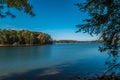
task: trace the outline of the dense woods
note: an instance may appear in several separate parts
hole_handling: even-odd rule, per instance
[[[26,30],[0,30],[0,44],[5,45],[9,45],[7,44],[12,45],[19,45],[23,44],[27,45],[25,44],[29,45],[30,43],[30,45],[37,44],[41,45],[46,44],[51,44],[52,43],[52,39],[50,35],[40,32],[33,32]]]

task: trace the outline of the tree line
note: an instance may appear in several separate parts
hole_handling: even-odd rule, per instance
[[[50,35],[46,34],[47,33],[38,32],[34,32],[27,30],[9,30],[3,29],[5,30],[0,30],[0,44],[6,45],[7,44],[13,45],[28,44],[32,45],[35,44],[43,45],[46,44],[51,44],[53,41]]]
[[[54,43],[78,43],[82,41],[72,40],[54,40]]]

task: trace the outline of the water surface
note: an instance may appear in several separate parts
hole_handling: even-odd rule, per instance
[[[17,74],[28,74],[31,76],[35,74],[35,75],[44,76],[53,75],[51,76],[58,75],[59,75],[59,77],[67,78],[77,76],[91,76],[96,75],[103,72],[105,69],[104,63],[108,56],[106,54],[98,52],[98,47],[102,44],[98,43],[70,43],[68,44],[64,43],[62,44],[57,44],[41,46],[20,47],[0,47],[0,76],[5,76]],[[32,74],[29,74],[30,73]]]

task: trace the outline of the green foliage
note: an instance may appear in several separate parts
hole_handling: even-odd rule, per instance
[[[41,45],[46,44],[51,44],[52,42],[52,37],[51,39],[50,35],[44,33],[38,32],[33,32],[26,30],[22,30],[18,31],[14,30],[0,30],[0,44],[6,45],[11,44],[9,45],[13,45],[28,44],[32,45],[36,44],[37,46],[37,44]]]
[[[115,64],[118,57],[119,52],[119,48],[120,32],[120,0],[86,0],[86,2],[84,3],[79,3],[75,4],[80,8],[80,10],[87,12],[90,16],[91,17],[85,20],[84,19],[85,23],[86,24],[81,24],[76,26],[79,28],[78,33],[79,31],[82,32],[89,33],[91,35],[96,35],[100,36],[100,39],[103,40],[104,44],[103,46],[98,49],[102,52],[104,51],[108,51],[108,53],[112,58],[112,60],[106,62],[106,64]]]
[[[101,51],[105,51],[108,50],[113,51],[114,49],[114,53],[112,52],[110,53],[113,53],[109,55],[116,56],[117,53],[118,55],[118,43],[120,36],[120,32],[119,34],[120,30],[120,0],[87,0],[86,3],[80,4],[82,3],[78,3],[77,5],[80,9],[81,10],[86,11],[84,12],[88,12],[88,14],[92,17],[83,21],[87,22],[84,24],[77,25],[78,29],[79,28],[78,32],[81,31],[88,33],[92,35],[92,34],[99,35],[100,37],[104,42],[104,47],[100,48]]]
[[[32,16],[36,16],[35,15],[32,10],[32,6],[29,4],[28,0],[0,0],[0,16],[1,18],[5,18],[7,16],[11,16],[13,18],[16,16],[9,10],[12,8],[14,8],[20,11],[22,11],[22,10],[26,13]]]

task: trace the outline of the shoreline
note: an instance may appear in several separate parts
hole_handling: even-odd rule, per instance
[[[8,47],[6,46],[11,47],[9,46],[13,47],[26,46],[39,46],[48,45],[52,45],[50,44],[42,44],[44,45],[38,44],[20,44],[16,45],[10,44],[0,44],[0,47]]]
[[[0,48],[2,46],[36,46],[49,45],[59,43],[57,44],[62,43],[69,43],[67,44],[72,43],[101,43],[103,42],[93,41],[80,41],[78,42],[55,42],[48,44],[0,44]]]
[[[0,47],[13,46],[13,47],[16,46],[39,46],[48,45],[52,45],[50,44],[14,44],[16,45],[12,44],[0,44]],[[81,41],[79,42],[54,42],[51,44],[61,44],[68,43],[66,44],[72,43],[76,43],[74,44],[79,43],[101,43],[103,42],[91,41]]]

